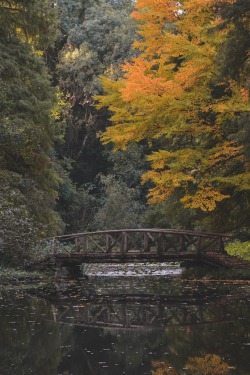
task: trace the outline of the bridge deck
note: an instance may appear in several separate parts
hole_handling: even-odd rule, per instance
[[[191,253],[165,254],[159,255],[155,253],[142,253],[132,252],[127,254],[121,255],[117,254],[109,254],[108,256],[105,254],[91,254],[87,255],[79,254],[63,254],[63,253],[55,255],[56,262],[62,266],[65,265],[78,265],[84,263],[125,263],[148,262],[155,262],[178,261],[185,261],[183,260],[192,261],[197,261],[197,257],[195,254]]]

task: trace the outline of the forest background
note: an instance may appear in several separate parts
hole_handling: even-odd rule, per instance
[[[245,249],[249,254],[250,222],[249,124],[250,114],[249,98],[250,82],[250,4],[248,0],[184,0],[180,2],[160,0],[57,0],[0,0],[0,253],[1,261],[10,264],[21,264],[45,251],[44,240],[60,233],[106,229],[147,227],[178,228],[233,233],[240,240],[245,242]]]

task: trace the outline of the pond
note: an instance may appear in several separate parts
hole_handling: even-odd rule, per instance
[[[129,266],[122,274],[110,268],[106,275],[103,270],[97,275],[92,268],[88,280],[82,277],[72,279],[62,273],[56,275],[51,284],[39,289],[10,290],[2,289],[0,296],[0,375],[60,375],[117,375],[125,374],[130,375],[233,374],[250,375],[250,294],[248,282],[189,281],[181,279],[177,267],[172,266],[172,272],[153,269],[149,273],[136,276],[134,270]]]

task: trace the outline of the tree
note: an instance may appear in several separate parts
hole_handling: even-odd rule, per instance
[[[130,62],[123,65],[124,77],[117,80],[103,78],[103,85],[107,95],[95,96],[99,101],[98,109],[107,106],[113,114],[111,120],[114,125],[110,127],[100,136],[104,143],[112,142],[116,150],[120,148],[125,149],[129,143],[148,141],[152,151],[147,158],[151,163],[151,170],[144,174],[142,182],[150,181],[152,185],[149,191],[149,201],[153,204],[167,200],[172,194],[178,191],[181,195],[180,200],[185,208],[200,209],[205,212],[213,211],[222,205],[224,199],[231,203],[237,194],[242,196],[248,194],[250,186],[248,165],[245,145],[238,139],[241,132],[240,121],[249,115],[249,89],[245,81],[222,71],[221,66],[217,67],[217,61],[236,24],[224,14],[240,3],[239,1],[215,0],[200,1],[192,0],[182,2],[158,0],[160,1],[138,0],[132,15],[139,23],[139,34],[142,39],[134,43],[134,47],[140,50],[141,54]],[[245,44],[244,55],[241,60],[245,70],[249,51]],[[246,11],[243,17],[248,18]]]
[[[101,174],[114,174],[111,167],[113,163],[109,158],[110,153],[101,143],[96,135],[98,131],[104,129],[108,121],[108,110],[102,110],[98,111],[94,105],[93,95],[102,93],[102,86],[99,78],[100,74],[116,77],[121,74],[119,65],[131,56],[131,45],[134,37],[135,21],[128,16],[132,10],[132,5],[130,0],[109,1],[99,0],[92,1],[88,0],[58,0],[57,5],[59,17],[59,27],[58,36],[53,46],[49,47],[46,52],[46,61],[53,78],[53,84],[59,88],[63,100],[66,104],[59,115],[65,124],[65,133],[64,142],[57,142],[56,149],[60,174],[63,181],[59,189],[59,197],[57,209],[66,224],[66,231],[91,229],[94,221],[94,216],[99,207],[101,197],[104,192],[97,176]]]
[[[100,200],[100,207],[96,213],[94,222],[95,228],[101,230],[109,229],[132,228],[140,227],[140,217],[144,208],[139,200],[138,191],[134,188],[129,188],[125,182],[120,179],[116,179],[113,175],[109,174],[108,176],[101,176],[100,180],[102,188],[102,200]]]
[[[53,143],[60,133],[60,129],[54,126],[52,113],[56,106],[56,92],[50,86],[50,80],[41,56],[43,48],[48,44],[55,28],[53,11],[50,1],[30,1],[0,1],[0,78],[1,88],[0,97],[1,101],[0,112],[0,173],[1,177],[0,202],[0,213],[1,221],[0,232],[2,241],[0,245],[0,249],[4,259],[13,263],[18,262],[30,253],[32,247],[37,240],[55,234],[61,226],[61,221],[54,209],[59,179],[53,157]]]
[[[104,129],[108,116],[106,110],[97,111],[94,105],[93,95],[102,93],[102,88],[99,77],[102,73],[111,76],[116,76],[120,74],[119,65],[131,56],[131,47],[134,31],[134,21],[129,17],[132,7],[130,0],[118,1],[106,1],[102,0],[88,1],[62,1],[58,2],[58,7],[61,18],[60,26],[61,32],[57,43],[59,47],[56,53],[58,62],[55,72],[55,80],[58,84],[64,98],[70,106],[66,117],[65,115],[66,124],[65,143],[57,148],[59,155],[67,158],[72,161],[72,169],[70,175],[74,182],[78,185],[92,181],[98,173],[104,172],[107,163],[103,153],[103,147],[96,136],[96,132]]]

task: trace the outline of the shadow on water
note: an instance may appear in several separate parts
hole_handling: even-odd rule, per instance
[[[29,374],[44,375],[116,375],[120,374],[141,375],[224,374],[245,375],[249,374],[249,356],[250,296],[248,283],[199,282],[182,280],[179,276],[108,276],[89,276],[88,281],[84,278],[71,279],[65,270],[57,274],[52,283],[36,291],[8,293],[1,291],[0,310],[1,321],[0,330],[0,375],[25,375]]]

